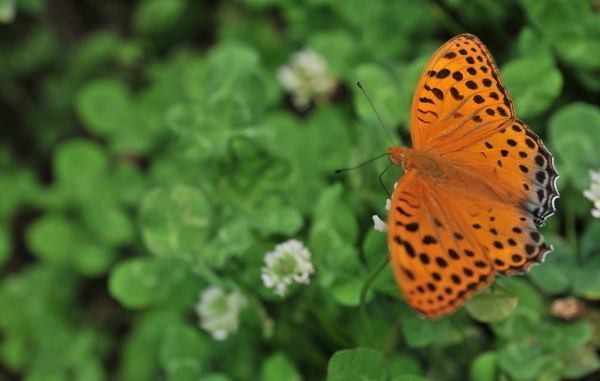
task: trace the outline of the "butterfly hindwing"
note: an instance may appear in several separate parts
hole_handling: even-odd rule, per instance
[[[482,183],[495,190],[494,199],[505,202],[509,208],[512,204],[520,208],[524,217],[532,219],[536,227],[540,227],[548,217],[555,212],[555,203],[559,196],[556,186],[556,182],[558,175],[554,167],[553,158],[541,141],[522,121],[516,120],[503,125],[494,133],[464,149],[444,155],[444,159],[460,169],[466,175],[476,178]],[[453,187],[460,188],[461,184],[457,184]]]
[[[388,243],[392,266],[397,280],[409,305],[427,317],[435,318],[447,315],[459,307],[476,292],[491,282],[494,276],[492,264],[478,247],[475,235],[462,224],[456,221],[452,210],[445,211],[439,204],[437,191],[413,173],[406,173],[397,186],[392,197],[388,226]]]
[[[546,253],[550,251],[551,247],[545,243],[532,217],[517,205],[513,206],[486,198],[464,189],[460,190],[449,188],[445,195],[438,195],[438,199],[445,199],[448,211],[456,214],[454,220],[462,222],[463,230],[469,232],[469,235],[474,237],[478,251],[484,254],[493,267],[494,271],[503,275],[521,274],[526,272],[534,264],[541,263]]]

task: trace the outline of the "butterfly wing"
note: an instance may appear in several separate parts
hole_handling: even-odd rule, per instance
[[[558,175],[553,162],[553,158],[539,137],[520,120],[516,120],[503,126],[493,134],[471,145],[455,151],[449,152],[443,155],[444,159],[454,167],[459,168],[465,177],[470,177],[495,190],[494,199],[503,201],[508,206],[515,205],[519,206],[522,212],[522,217],[531,219],[536,227],[542,226],[546,219],[554,213],[556,209],[555,204],[560,195],[555,185]],[[461,184],[455,184],[450,186],[460,188]],[[453,182],[458,179],[449,179]]]
[[[472,35],[460,35],[444,44],[434,55],[425,70],[419,83],[413,104],[413,117],[417,120],[410,130],[427,151],[434,154],[451,169],[445,189],[454,193],[465,192],[462,201],[481,199],[479,207],[496,202],[503,203],[506,210],[511,210],[512,220],[498,218],[503,223],[488,229],[508,231],[519,223],[530,223],[517,227],[527,234],[520,242],[524,241],[525,258],[544,256],[536,253],[547,251],[537,230],[556,209],[555,204],[559,196],[556,184],[558,175],[554,167],[553,158],[537,135],[527,127],[525,123],[516,118],[510,97],[503,85],[493,58],[481,41]],[[526,270],[530,262],[510,261],[512,255],[519,259],[520,254],[504,254],[509,251],[494,246],[505,246],[487,235],[486,242],[492,260],[498,259],[497,263],[511,263],[513,267]],[[498,264],[499,272],[506,273],[513,271],[507,267]],[[422,119],[425,110],[429,119]],[[512,236],[510,243],[518,238]]]
[[[415,91],[411,112],[411,136],[414,148],[421,150],[432,151],[438,147],[447,148],[449,140],[458,145],[467,145],[481,138],[515,116],[511,100],[500,79],[494,60],[482,42],[475,36],[468,34],[462,34],[448,41],[436,51],[423,71]]]
[[[544,242],[538,229],[555,210],[555,202],[559,196],[555,185],[557,176],[552,157],[539,138],[521,121],[516,119],[510,96],[503,86],[493,59],[481,41],[471,35],[460,35],[444,44],[434,55],[422,74],[413,99],[411,133],[414,147],[438,157],[446,172],[444,183],[430,183],[430,179],[410,173],[394,193],[388,226],[388,243],[396,277],[410,305],[428,317],[440,317],[452,312],[493,279],[496,273],[508,275],[527,271],[532,264],[539,263],[550,249]]]
[[[507,204],[499,199],[493,200],[484,192],[477,193],[468,188],[462,187],[455,187],[453,183],[448,185],[443,192],[436,188],[432,189],[433,194],[441,212],[450,217],[451,227],[457,229],[456,237],[464,236],[473,238],[479,250],[491,263],[494,271],[503,275],[511,275],[517,273],[525,273],[533,265],[542,262],[546,253],[552,248],[544,242],[535,217],[519,204]]]
[[[491,282],[494,277],[493,264],[481,249],[478,238],[473,230],[467,228],[467,221],[445,202],[447,196],[442,195],[423,178],[409,171],[398,183],[393,193],[388,221],[388,243],[391,262],[396,279],[409,305],[427,317],[434,318],[445,316],[459,307],[477,291]]]

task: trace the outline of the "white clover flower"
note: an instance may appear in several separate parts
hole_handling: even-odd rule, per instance
[[[387,226],[385,222],[377,215],[373,215],[372,217],[374,224],[374,229],[378,231],[385,232],[387,231]],[[386,200],[385,208],[388,212],[390,209],[391,201],[388,197]],[[394,189],[396,185],[395,183],[394,187]]]
[[[304,49],[293,54],[289,64],[279,68],[277,72],[278,78],[285,90],[291,93],[293,105],[300,109],[306,109],[309,105],[311,100],[324,98],[330,95],[336,87],[337,82],[333,76],[329,73],[327,64],[323,58],[315,52],[309,49]]]
[[[200,326],[211,334],[215,340],[221,341],[226,339],[229,335],[237,330],[239,322],[239,315],[247,303],[246,298],[242,295],[236,292],[232,292],[228,294],[222,289],[217,287],[209,287],[200,294],[200,299],[196,307],[196,311],[200,318]]]
[[[286,295],[289,287],[296,283],[307,284],[310,282],[310,275],[314,273],[314,268],[311,262],[311,255],[307,248],[298,240],[292,239],[280,244],[276,245],[275,250],[266,254],[264,260],[266,265],[262,268],[261,277],[264,285],[269,288],[274,288],[276,294],[282,297]]]
[[[594,203],[594,208],[591,212],[594,218],[600,218],[600,171],[590,171],[591,183],[590,189],[583,192],[584,196]]]
[[[374,229],[378,231],[385,232],[387,231],[387,227],[384,221],[382,221],[380,217],[377,215],[373,215],[372,217],[374,224]]]

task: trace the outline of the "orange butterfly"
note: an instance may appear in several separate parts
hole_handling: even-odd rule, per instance
[[[558,176],[553,164],[553,158],[536,134],[516,117],[512,102],[500,79],[496,65],[483,43],[474,35],[464,34],[451,39],[435,52],[420,77],[413,100],[411,112],[411,135],[413,147],[391,147],[387,153],[392,162],[406,170],[393,192],[388,222],[388,244],[395,277],[410,306],[428,318],[438,318],[452,313],[478,291],[492,282],[496,274],[507,275],[526,272],[532,264],[540,263],[552,248],[544,242],[538,229],[555,210],[555,202],[559,195],[555,184]]]

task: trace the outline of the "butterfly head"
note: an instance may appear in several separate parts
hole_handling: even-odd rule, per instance
[[[407,160],[406,162],[408,149],[407,147],[399,146],[393,146],[395,147],[390,147],[388,150],[388,155],[390,159],[390,160],[394,165],[399,166],[406,169]]]

